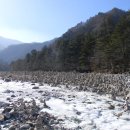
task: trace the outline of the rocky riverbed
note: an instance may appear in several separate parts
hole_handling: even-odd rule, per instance
[[[30,82],[39,83],[43,84],[44,83],[48,84],[52,86],[65,85],[68,90],[68,88],[70,89],[74,86],[76,86],[76,89],[79,91],[86,91],[95,92],[99,94],[109,94],[117,96],[121,96],[126,97],[126,96],[130,91],[130,74],[117,74],[99,73],[87,73],[69,72],[55,72],[51,71],[47,72],[42,71],[22,72],[21,71],[19,72],[15,71],[17,72],[0,72],[0,77],[4,78],[2,79],[17,81],[26,81]]]
[[[37,82],[14,81],[10,80],[9,77],[5,79],[0,78],[0,125],[2,130],[105,130],[130,130],[130,111],[124,111],[123,106],[124,102],[123,98],[119,96],[114,100],[110,98],[112,96],[109,94],[103,95],[92,92],[82,91],[77,89],[78,85],[69,85],[69,86],[57,84],[57,85],[51,83],[47,84],[42,82]]]

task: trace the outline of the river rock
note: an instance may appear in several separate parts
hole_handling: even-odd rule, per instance
[[[39,87],[35,86],[36,87],[32,87],[32,89],[39,89]]]
[[[6,113],[11,111],[12,109],[12,107],[6,107],[3,111],[2,113]]]
[[[7,79],[6,77],[5,82],[10,82],[12,80],[8,78]]]
[[[5,116],[2,114],[0,114],[0,122],[5,120]]]
[[[21,126],[20,129],[21,130],[27,130],[31,127],[30,126],[29,124],[25,124]]]

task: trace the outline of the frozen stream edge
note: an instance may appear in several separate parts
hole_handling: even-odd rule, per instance
[[[33,97],[35,99],[38,105],[41,105],[40,101],[45,99],[47,104],[50,108],[51,109],[43,109],[40,111],[45,111],[52,114],[60,119],[62,119],[62,123],[60,125],[65,127],[66,128],[70,128],[76,130],[130,130],[130,112],[125,112],[124,113],[122,108],[124,101],[120,98],[116,101],[111,100],[108,95],[104,96],[98,95],[94,93],[81,91],[81,92],[76,91],[73,86],[73,90],[67,90],[64,86],[52,87],[46,84],[42,86],[37,83],[33,84],[28,82],[14,82],[16,81],[6,82],[0,79],[0,101],[3,102],[8,102],[7,98],[11,98],[11,102],[13,102],[20,98],[24,98],[25,100],[29,100]],[[114,110],[109,109],[110,105],[116,106]],[[123,115],[119,117],[115,116],[120,113],[123,111]],[[6,90],[10,90],[13,91],[9,93],[5,93]],[[32,89],[34,86],[39,87],[38,89]],[[11,95],[15,95],[17,97],[11,97]]]

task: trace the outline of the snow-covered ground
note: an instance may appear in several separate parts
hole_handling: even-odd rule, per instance
[[[28,82],[16,82],[12,81],[10,82],[6,82],[2,80],[0,80],[0,102],[13,102],[20,98],[24,98],[25,100],[29,100],[32,98],[34,98],[38,104],[42,107],[42,102],[45,98],[47,105],[51,108],[46,108],[41,109],[41,111],[45,111],[57,117],[61,120],[61,124],[60,125],[65,127],[66,128],[70,128],[76,130],[130,130],[130,113],[128,112],[124,112],[122,108],[124,101],[120,98],[115,101],[111,100],[108,96],[104,96],[98,95],[94,93],[88,92],[79,92],[74,89],[72,86],[73,90],[68,90],[63,86],[53,87],[46,84],[42,85],[41,85],[37,83],[33,84]],[[116,108],[110,110],[114,105],[115,107]],[[34,87],[39,87],[35,89],[31,89]]]

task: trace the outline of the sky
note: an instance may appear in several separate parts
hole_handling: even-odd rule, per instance
[[[77,24],[82,21],[84,22],[91,17],[95,15],[99,12],[105,12],[110,10],[115,7],[128,11],[130,8],[130,0],[0,0],[0,36],[21,41],[24,42],[42,42],[50,40],[54,38],[59,37],[69,29]]]

